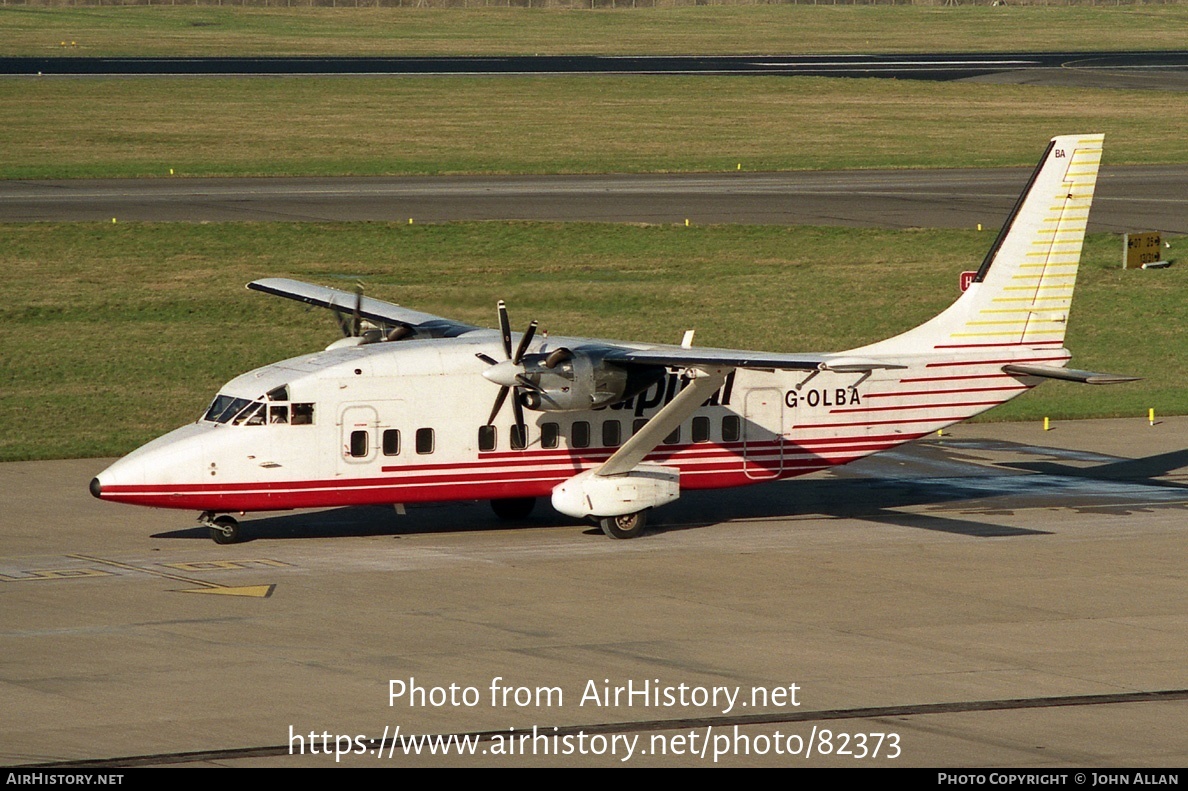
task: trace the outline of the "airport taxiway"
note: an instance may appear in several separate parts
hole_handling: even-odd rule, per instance
[[[997,228],[1012,207],[1032,170],[1026,168],[983,169],[689,174],[272,178],[189,178],[74,180],[0,180],[0,221],[176,221],[405,221],[412,217],[417,223],[475,220],[596,221],[600,222],[796,224],[865,227]],[[1103,167],[1088,230],[1122,232],[1144,229],[1188,234],[1188,165]]]
[[[151,765],[330,765],[334,755],[288,755],[291,733],[362,736],[488,733],[473,757],[365,753],[343,759],[355,765],[621,765],[624,755],[493,755],[499,735],[528,732],[640,736],[631,765],[713,765],[712,756],[691,755],[689,739],[735,738],[719,765],[855,765],[1022,767],[1175,767],[1188,752],[1188,668],[1188,591],[1184,544],[1188,497],[1188,418],[1169,418],[1151,427],[1143,418],[1040,424],[971,424],[823,475],[743,489],[692,493],[655,514],[656,532],[635,541],[612,541],[545,508],[521,526],[501,525],[481,502],[409,509],[405,517],[379,508],[261,515],[243,520],[248,542],[215,546],[188,512],[154,511],[94,501],[86,484],[105,459],[0,464],[0,699],[0,764],[10,766],[146,756]],[[584,692],[628,683],[752,690],[798,686],[798,706],[596,705]],[[824,728],[837,748],[843,735],[897,733],[900,757],[821,754],[793,758],[771,750],[773,733],[818,738]],[[390,680],[481,691],[478,705],[389,705]],[[550,705],[490,704],[488,689],[496,686],[560,689]],[[663,744],[687,754],[654,754]]]

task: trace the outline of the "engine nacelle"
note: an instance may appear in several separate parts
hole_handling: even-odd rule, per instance
[[[527,355],[523,360],[524,372],[519,379],[521,384],[521,404],[528,409],[550,412],[580,411],[613,405],[636,395],[664,377],[667,370],[662,366],[622,366],[606,361],[598,351],[571,350],[561,349],[548,354]]]

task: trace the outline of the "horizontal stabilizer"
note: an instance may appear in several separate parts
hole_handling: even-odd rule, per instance
[[[1007,364],[1002,369],[1006,374],[1031,376],[1051,379],[1055,379],[1096,385],[1115,384],[1141,380],[1137,377],[1047,366],[1037,365],[1023,365]]]

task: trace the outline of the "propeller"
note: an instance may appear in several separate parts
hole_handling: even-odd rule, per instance
[[[489,369],[483,372],[484,377],[501,386],[487,423],[492,425],[509,393],[513,393],[512,404],[516,427],[521,432],[525,432],[525,424],[520,396],[521,388],[534,392],[540,390],[526,376],[523,360],[525,354],[534,337],[539,322],[532,320],[513,353],[510,323],[505,302],[500,300],[498,304],[501,337],[506,359],[499,361],[483,353],[476,354],[477,357],[490,365]]]
[[[354,291],[355,299],[353,308],[349,314],[336,304],[332,305],[336,321],[342,333],[343,337],[326,348],[330,349],[376,343],[386,341],[398,341],[416,334],[415,330],[405,325],[398,325],[386,331],[382,327],[378,327],[361,316],[364,287],[361,282],[356,282]]]
[[[352,313],[348,316],[341,308],[334,304],[333,308],[335,317],[344,338],[362,337],[362,322],[361,311],[363,295],[363,286],[361,282],[356,282],[354,291],[356,299]]]

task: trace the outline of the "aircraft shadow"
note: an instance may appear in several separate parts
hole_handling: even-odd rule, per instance
[[[1188,466],[1188,449],[1136,459],[1127,459],[1000,441],[964,440],[941,443],[920,442],[814,476],[725,490],[684,492],[680,500],[650,514],[651,534],[703,528],[732,520],[796,519],[847,519],[982,538],[1045,535],[1050,531],[997,524],[976,517],[1010,513],[1024,507],[1056,507],[1124,514],[1162,504],[1172,507],[1188,507],[1188,485],[1156,478]],[[407,535],[546,527],[573,522],[556,512],[542,499],[532,517],[512,523],[499,520],[484,501],[408,506],[405,516],[388,507],[349,507],[310,512],[272,514],[242,521],[243,541]],[[1098,463],[1083,467],[1051,460],[988,462],[978,451],[1039,456]],[[155,538],[209,539],[206,527],[156,533]],[[1100,482],[1132,484],[1132,489],[1101,491]],[[1165,494],[1163,503],[1152,503],[1152,492]],[[595,536],[601,532],[594,526],[584,533]],[[900,509],[927,508],[929,513]]]

